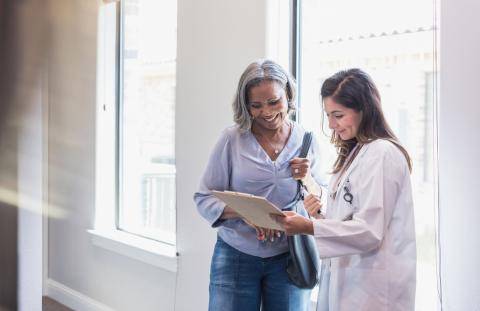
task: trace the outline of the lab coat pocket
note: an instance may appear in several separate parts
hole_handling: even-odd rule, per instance
[[[347,268],[339,269],[339,288],[342,288],[342,292],[338,294],[341,296],[339,302],[341,305],[339,310],[352,310],[352,306],[356,310],[374,310],[379,311],[388,310],[388,301],[387,297],[388,291],[387,275],[385,270],[369,269],[364,269],[357,267],[353,268]]]

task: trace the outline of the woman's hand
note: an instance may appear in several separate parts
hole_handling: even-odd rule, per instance
[[[309,193],[304,200],[304,206],[310,216],[316,218],[323,218],[321,213],[321,209],[322,205],[320,197],[315,195],[310,194]]]
[[[276,238],[282,237],[281,236],[281,231],[277,230],[259,227],[253,224],[245,219],[243,219],[246,224],[247,224],[256,230],[257,239],[261,241],[267,241],[274,242]]]
[[[257,239],[263,241],[267,241],[274,242],[275,239],[281,237],[281,231],[272,229],[263,228],[256,226],[253,224],[247,221],[246,219],[242,218],[244,222],[256,230]],[[226,206],[222,215],[221,214],[221,219],[241,218],[242,217],[231,208],[227,206]]]
[[[290,164],[292,175],[294,179],[299,180],[303,179],[309,174],[310,170],[310,161],[306,158],[300,158],[296,157],[290,161]]]
[[[298,214],[292,211],[286,211],[282,213],[284,213],[285,217],[275,215],[271,215],[272,218],[284,228],[287,235],[306,234],[313,235],[313,222],[309,219]]]

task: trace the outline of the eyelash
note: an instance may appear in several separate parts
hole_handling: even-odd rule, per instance
[[[269,105],[274,106],[278,104],[280,100],[274,100],[276,101],[271,101],[273,102],[268,103]],[[256,109],[258,109],[262,106],[251,104],[253,105],[250,105],[251,108]]]

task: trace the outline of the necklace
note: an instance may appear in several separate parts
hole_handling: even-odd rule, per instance
[[[275,155],[278,155],[280,152],[285,146],[286,142],[290,136],[291,134],[292,129],[292,125],[291,122],[288,122],[289,130],[289,132],[286,140],[284,145],[283,143],[281,148],[277,148],[271,143],[269,139],[264,136],[263,134],[259,133],[255,133],[251,132],[256,136],[259,137],[269,145],[271,149],[273,149]]]

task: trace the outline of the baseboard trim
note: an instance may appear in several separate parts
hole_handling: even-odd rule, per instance
[[[57,301],[74,310],[83,311],[113,311],[115,310],[91,298],[66,286],[52,279],[47,279],[47,285],[46,294],[51,298]]]

